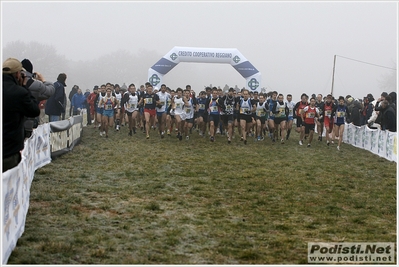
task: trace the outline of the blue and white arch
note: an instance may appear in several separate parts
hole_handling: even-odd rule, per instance
[[[251,91],[256,91],[260,92],[261,74],[236,48],[208,48],[186,47],[179,47],[177,46],[172,49],[149,69],[148,74],[148,81],[154,86],[158,86],[163,83],[162,80],[164,75],[165,75],[181,62],[215,63],[224,63],[229,64],[235,68],[246,80],[246,85],[245,87]]]

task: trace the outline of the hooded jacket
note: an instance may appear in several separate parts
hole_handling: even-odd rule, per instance
[[[25,117],[34,117],[39,116],[40,112],[38,105],[38,103],[29,90],[24,87],[19,86],[14,76],[10,74],[3,74],[3,147],[3,159],[21,151],[24,147],[24,125]]]
[[[47,115],[51,115],[60,116],[62,112],[63,113],[65,112],[65,108],[64,104],[65,98],[65,88],[66,84],[65,83],[65,79],[63,82],[60,78],[58,81],[54,83],[55,92],[47,101],[45,109],[45,114]]]

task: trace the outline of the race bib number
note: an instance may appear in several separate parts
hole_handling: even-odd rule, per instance
[[[279,108],[279,114],[278,112],[279,117],[284,117],[285,115],[285,108],[283,107],[284,108]]]
[[[326,110],[325,113],[326,118],[327,117],[331,117],[331,110]]]
[[[191,111],[191,108],[186,108],[185,111],[188,115]]]
[[[151,98],[145,98],[144,100],[145,104],[152,104],[153,103],[153,99]]]
[[[135,109],[136,108],[136,104],[132,103],[129,103],[128,105],[128,109]]]
[[[306,113],[306,118],[315,118],[315,113]]]
[[[105,110],[112,110],[113,108],[112,104],[106,104],[105,106]]]
[[[228,113],[233,112],[233,106],[231,105],[226,105],[226,112],[230,112]]]
[[[179,109],[181,108],[181,103],[176,103],[176,108]]]
[[[213,112],[218,112],[218,107],[216,106],[212,106],[211,108],[210,106],[210,111]]]
[[[344,112],[340,111],[342,112],[337,112],[337,117],[338,117],[342,118],[345,117],[345,112]]]
[[[293,116],[293,109],[289,109],[289,116]]]
[[[243,114],[247,114],[249,111],[249,109],[247,108],[240,108],[240,113]]]
[[[256,115],[259,117],[264,117],[266,114],[267,113],[263,110],[257,110]]]
[[[205,104],[199,104],[199,108],[200,110],[204,110],[205,108]]]
[[[298,112],[299,115],[302,114],[303,109],[299,109]]]
[[[163,107],[165,105],[165,101],[161,101],[160,103]]]

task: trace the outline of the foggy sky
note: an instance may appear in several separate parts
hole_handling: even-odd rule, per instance
[[[337,55],[392,68],[397,68],[397,27],[398,21],[397,14],[398,6],[396,2],[219,2],[44,2],[1,2],[2,47],[13,41],[21,40],[25,42],[34,41],[54,46],[58,53],[69,59],[77,61],[93,60],[103,55],[124,49],[135,53],[141,49],[152,50],[163,56],[175,46],[229,48],[237,48],[262,74],[262,87],[267,87],[267,91],[275,90],[284,94],[291,93],[297,102],[301,93],[321,93],[325,95],[331,91],[333,59]],[[229,64],[181,63],[165,76],[163,82],[173,89],[190,84],[198,93],[206,85],[223,86],[227,84],[241,88],[245,86],[245,79],[236,72]],[[379,82],[395,71],[338,57],[336,62],[334,96],[351,94],[359,99],[369,93],[379,96],[382,91]],[[108,81],[112,83],[131,83],[142,84],[148,77],[141,77],[139,81]],[[85,81],[74,81],[70,84],[85,84]],[[98,76],[98,84],[107,83]],[[141,66],[147,70],[151,65]],[[85,85],[90,89],[94,85]],[[185,76],[192,77],[188,81]]]

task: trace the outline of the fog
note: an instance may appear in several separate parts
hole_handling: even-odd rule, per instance
[[[47,80],[55,80],[59,72],[67,73],[67,92],[76,84],[85,90],[108,82],[128,85],[133,82],[137,86],[146,82],[149,68],[175,46],[219,48],[236,48],[262,73],[262,86],[266,91],[275,90],[284,94],[292,93],[296,102],[302,93],[320,93],[325,95],[331,91],[334,55],[338,55],[335,66],[334,97],[350,94],[359,99],[370,93],[377,97],[384,91],[390,92],[396,90],[397,82],[398,28],[397,3],[393,2],[155,2],[1,2],[2,61],[9,57],[15,57],[19,59],[29,58],[34,66],[34,70],[43,73]],[[224,85],[246,87],[245,79],[229,64],[181,63],[165,76],[163,82],[172,89],[190,84],[197,93],[209,85],[224,87]]]

